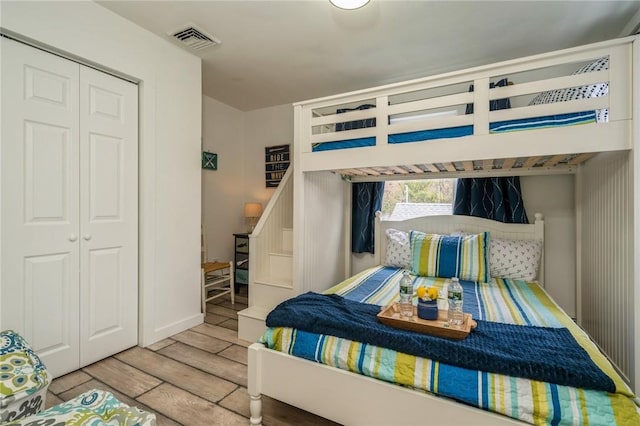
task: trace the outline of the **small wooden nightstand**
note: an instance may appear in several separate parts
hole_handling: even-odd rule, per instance
[[[236,295],[239,291],[239,284],[248,285],[249,283],[249,233],[234,233],[235,240],[234,249],[235,282],[235,289]]]

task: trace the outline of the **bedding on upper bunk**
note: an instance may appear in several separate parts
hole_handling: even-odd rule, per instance
[[[596,111],[585,111],[582,112],[552,115],[513,120],[501,121],[489,123],[489,133],[494,134],[518,131],[557,127],[571,126],[576,125],[594,123],[596,122]],[[388,135],[388,143],[394,144],[423,141],[445,138],[453,138],[473,135],[473,125],[450,128],[427,130],[395,134]]]
[[[639,418],[631,391],[588,337],[548,296],[537,284],[520,280],[496,278],[494,284],[461,280],[464,291],[465,311],[482,324],[491,323],[498,327],[530,326],[525,328],[536,328],[562,330],[572,336],[579,348],[607,378],[603,382],[616,389],[611,393],[586,387],[577,387],[528,378],[471,368],[408,353],[395,351],[384,345],[362,342],[358,340],[284,326],[269,327],[261,339],[269,348],[386,381],[430,392],[534,424],[638,424]],[[327,290],[326,294],[336,294],[353,303],[374,305],[373,310],[397,300],[397,291],[403,268],[378,266],[364,271]],[[421,285],[442,288],[445,278],[414,276],[414,289]],[[456,342],[446,341],[446,349],[439,355],[446,358],[452,347],[457,347]],[[432,336],[427,338],[432,346],[446,339]],[[513,349],[512,354],[523,351],[522,345]],[[510,350],[507,344],[501,351]],[[510,357],[509,353],[503,353],[502,357]],[[543,358],[541,364],[551,361]],[[268,316],[267,325],[273,324]],[[554,377],[550,372],[547,379]]]
[[[489,132],[493,134],[546,128],[571,126],[583,124],[596,123],[596,111],[586,111],[582,112],[551,115],[521,119],[495,122],[489,124]],[[388,144],[395,144],[424,141],[447,138],[455,138],[473,135],[473,125],[468,125],[439,129],[435,129],[393,134],[388,134]],[[371,146],[376,146],[375,137],[360,138],[312,144],[312,151],[315,152]]]
[[[494,134],[510,132],[562,127],[586,124],[608,122],[608,109],[600,109],[559,114],[530,117],[519,119],[493,122],[489,122],[489,133]],[[594,97],[607,96],[609,85],[607,81],[601,83],[555,90],[544,91],[536,96],[530,101],[528,105],[539,105]],[[458,126],[389,134],[386,143],[395,144],[472,136],[474,131],[474,125]],[[376,140],[373,136],[312,144],[312,152],[371,146],[376,146]],[[573,75],[596,71],[607,70],[609,66],[609,57],[604,57],[578,68]],[[336,123],[336,131],[349,130],[359,128],[376,127],[375,118],[344,123]],[[338,113],[356,109],[369,109],[375,105],[367,104],[353,109],[340,109]],[[473,104],[467,107],[467,113],[473,113]],[[490,102],[509,101],[505,99]],[[412,117],[406,117],[402,120],[410,120]],[[491,110],[504,108],[494,108],[492,104]],[[416,119],[423,118],[419,114]],[[503,78],[499,83],[506,82]]]

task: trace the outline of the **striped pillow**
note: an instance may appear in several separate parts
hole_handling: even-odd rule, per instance
[[[468,235],[449,235],[427,234],[417,231],[410,231],[410,243],[412,256],[411,261],[411,266],[413,274],[432,277],[457,277],[463,280],[486,282],[490,282],[489,254],[490,236],[488,232]]]

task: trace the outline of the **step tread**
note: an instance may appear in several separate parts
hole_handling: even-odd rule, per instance
[[[269,252],[269,255],[273,256],[288,257],[292,257],[293,253],[294,252],[279,251],[281,252]]]
[[[292,284],[293,284],[292,280],[275,279],[267,278],[265,279],[255,279],[253,283],[258,284],[272,286],[284,288],[292,288]]]
[[[258,319],[265,319],[268,314],[271,310],[267,308],[259,306],[252,306],[238,312],[238,315],[251,318]]]

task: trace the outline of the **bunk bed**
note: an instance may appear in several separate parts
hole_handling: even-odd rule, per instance
[[[638,54],[637,36],[551,53],[295,104],[295,177],[299,182],[319,171],[339,174],[346,180],[407,179],[450,176],[462,177],[567,173],[601,152],[632,150],[634,129],[632,105],[633,53]],[[458,395],[410,383],[392,383],[283,353],[257,342],[249,347],[248,391],[250,396],[251,424],[261,424],[261,395],[267,395],[344,424],[482,424],[493,425],[531,423],[564,424],[581,423],[632,424],[640,419],[632,391],[601,352],[544,291],[544,248],[537,282],[498,277],[494,280],[507,286],[523,286],[539,300],[539,310],[568,330],[612,381],[616,390],[597,393],[594,400],[612,398],[605,406],[627,407],[606,415],[591,408],[598,403],[574,406],[552,397],[544,403],[549,384],[534,380],[531,389],[547,389],[534,396],[536,408],[519,410],[505,401],[514,394],[496,392],[496,387],[477,393],[503,402],[473,404]],[[399,223],[376,223],[376,259],[383,267],[387,248],[385,235],[388,228],[443,234],[488,232],[493,239],[543,241],[542,218],[536,214],[536,224],[508,225],[454,216]],[[304,182],[295,190],[294,229],[304,235],[294,242],[294,254],[310,239],[304,217]],[[311,256],[299,254],[300,266],[294,277],[299,294],[304,292],[306,279],[312,278],[305,268]],[[586,390],[570,386],[562,390],[572,400],[582,400]],[[339,294],[356,278],[349,278],[342,284],[330,283],[324,288]],[[490,104],[509,97],[511,109],[495,110]],[[505,79],[512,83],[496,87],[495,82]],[[268,343],[271,328],[262,339]],[[379,304],[390,302],[382,296]]]
[[[302,172],[332,170],[344,176],[375,176],[428,177],[440,173],[449,173],[457,176],[511,173],[544,172],[550,169],[568,169],[584,162],[599,152],[631,149],[632,90],[631,39],[618,40],[466,70],[297,104],[295,130],[298,167]],[[511,98],[511,109],[491,110],[491,104],[505,98]],[[505,78],[512,84],[491,88],[491,83]],[[469,105],[473,105],[473,114],[466,113]],[[603,64],[606,58],[606,67],[593,66]]]

